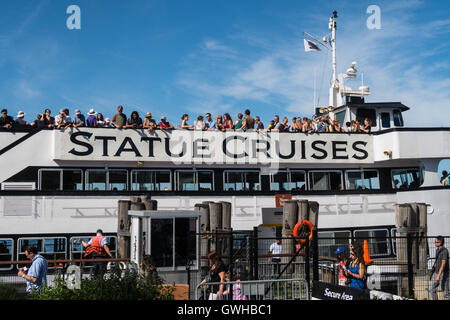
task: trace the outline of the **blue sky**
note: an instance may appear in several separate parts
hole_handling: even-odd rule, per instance
[[[183,113],[189,113],[191,120],[208,111],[214,114],[229,112],[233,118],[248,107],[266,123],[276,114],[283,116],[310,116],[313,110],[314,73],[316,73],[319,106],[328,106],[327,96],[331,74],[331,58],[326,51],[304,53],[302,30],[321,38],[329,33],[328,19],[334,9],[338,11],[337,49],[338,72],[345,72],[352,61],[358,61],[356,68],[364,73],[364,82],[372,89],[367,101],[401,101],[412,109],[403,115],[408,126],[450,126],[449,108],[450,94],[450,2],[428,0],[388,1],[291,1],[230,0],[150,1],[136,0],[124,1],[84,0],[11,1],[1,0],[0,5],[0,87],[1,107],[6,107],[14,117],[20,109],[27,113],[26,120],[31,120],[46,107],[50,107],[55,115],[60,108],[79,109],[86,113],[91,107],[105,116],[112,116],[120,103],[128,116],[135,109],[141,114],[150,110],[157,119],[164,114],[177,125]],[[77,4],[81,10],[81,30],[69,30],[66,26],[67,6]],[[370,30],[366,27],[367,7],[374,4],[381,8],[381,30]]]

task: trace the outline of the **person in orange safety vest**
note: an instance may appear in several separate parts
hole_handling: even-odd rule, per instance
[[[82,240],[82,244],[86,249],[85,253],[83,257],[91,256],[92,259],[97,259],[109,257],[109,258],[113,258],[108,246],[107,239],[103,235],[102,229],[98,229],[95,236],[91,238],[91,240],[87,243]],[[100,273],[103,274],[106,266],[106,262],[94,262],[93,265],[94,269],[93,272],[95,276]]]

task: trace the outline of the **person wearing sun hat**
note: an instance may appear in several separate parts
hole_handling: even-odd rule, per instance
[[[86,120],[86,123],[88,127],[97,127],[97,118],[96,116],[97,114],[93,108],[91,108],[88,113],[88,116]]]
[[[148,132],[150,132],[155,129],[157,128],[156,123],[152,117],[152,116],[151,112],[147,112],[144,119],[143,126],[144,129],[147,129]]]
[[[22,126],[27,126],[30,124],[24,120],[25,112],[21,111],[19,111],[17,115],[17,119],[15,121],[15,125]]]
[[[348,283],[347,276],[346,278],[344,271],[349,267],[347,266],[350,261],[346,255],[345,254],[345,248],[343,247],[338,247],[334,253],[337,257],[339,265],[338,267],[339,271],[339,282],[338,282],[340,286],[346,286]]]

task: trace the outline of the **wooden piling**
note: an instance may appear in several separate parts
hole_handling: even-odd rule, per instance
[[[297,200],[298,209],[297,222],[301,222],[303,220],[309,220],[309,201],[307,200]]]
[[[291,259],[295,253],[295,241],[293,238],[293,230],[297,222],[298,210],[298,205],[296,200],[288,200],[284,202],[283,208],[283,212],[282,243],[282,255],[281,261],[283,265],[287,264]],[[286,273],[293,273],[294,269],[292,265],[287,268]]]
[[[319,212],[319,203],[314,201],[310,201],[309,203],[308,210],[309,221],[313,224],[315,230],[316,229],[317,229],[318,224]]]
[[[130,207],[131,202],[127,200],[118,200],[118,228],[117,232],[118,236],[118,253],[120,258],[130,258],[130,219],[128,215],[128,211]]]
[[[397,260],[399,264],[398,269],[399,273],[406,274],[408,271],[408,266],[406,265],[408,261],[408,234],[405,230],[413,223],[415,222],[414,218],[415,216],[413,212],[412,207],[408,204],[395,204],[395,219],[397,228],[402,228],[404,229],[396,232],[396,242]],[[398,289],[397,294],[401,296],[408,296],[408,278],[405,276],[400,276],[397,283]]]
[[[210,219],[209,204],[195,204],[194,209],[202,212],[201,221],[201,231],[200,256],[204,258],[200,258],[200,266],[203,277],[209,268],[209,263],[207,256],[210,251],[210,238],[209,234],[210,224]]]
[[[210,250],[216,250],[220,255],[221,251],[220,238],[217,231],[221,230],[222,226],[222,204],[220,203],[211,202],[210,204],[209,202],[210,224],[210,231],[212,235],[212,239],[210,245]]]

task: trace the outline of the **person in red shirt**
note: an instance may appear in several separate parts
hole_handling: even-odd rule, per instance
[[[167,120],[166,122],[166,118],[167,117],[163,116],[162,115],[160,123],[158,125],[161,130],[173,130],[174,128],[172,124],[170,124]]]

